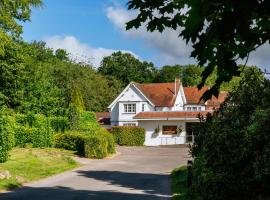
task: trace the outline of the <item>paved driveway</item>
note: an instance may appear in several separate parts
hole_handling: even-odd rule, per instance
[[[185,164],[188,157],[188,149],[183,146],[176,146],[172,147],[119,147],[118,150],[121,154],[114,158],[110,159],[88,161],[86,165],[73,171],[67,172],[36,182],[29,184],[25,187],[9,193],[0,194],[0,199],[25,200],[43,200],[47,199],[54,200],[106,200],[110,199],[121,200],[152,200],[169,199],[171,195],[170,190],[170,184],[169,175],[172,169]]]

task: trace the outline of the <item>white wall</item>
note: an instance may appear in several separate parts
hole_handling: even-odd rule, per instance
[[[168,121],[166,120],[154,121],[150,120],[152,121],[139,121],[137,125],[144,128],[146,132],[144,145],[149,146],[166,145],[183,144],[186,142],[186,131],[185,122],[183,121]],[[174,125],[181,126],[182,130],[182,132],[176,135],[162,135],[162,126],[164,125]],[[158,134],[155,133],[155,130],[158,126],[160,130]]]
[[[126,90],[126,91],[118,100],[116,104],[112,107],[111,112],[111,122],[112,126],[122,125],[125,123],[136,123],[137,125],[137,120],[133,119],[134,116],[140,112],[142,112],[142,104],[146,105],[145,106],[145,110],[143,111],[154,111],[154,109],[145,97],[132,85]],[[132,103],[136,104],[136,113],[124,113],[124,104],[126,104],[127,103]]]

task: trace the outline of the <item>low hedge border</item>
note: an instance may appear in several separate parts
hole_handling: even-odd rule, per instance
[[[116,143],[120,145],[127,146],[142,146],[144,145],[145,137],[145,129],[141,127],[120,126],[119,126],[114,126],[116,127],[112,127],[112,131],[111,131],[114,137]]]

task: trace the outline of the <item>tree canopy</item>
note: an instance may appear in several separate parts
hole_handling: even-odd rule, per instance
[[[113,76],[120,80],[126,85],[130,82],[132,81],[139,82],[153,82],[154,79],[156,74],[156,68],[155,68],[153,63],[150,63],[145,61],[141,61],[132,55],[128,53],[123,53],[119,51],[114,53],[110,56],[106,57],[102,60],[101,65],[98,69],[98,72],[104,75],[108,75]]]
[[[190,1],[186,0],[129,0],[128,4],[128,8],[138,10],[139,12],[136,18],[127,23],[127,29],[137,28],[146,23],[147,31],[158,31],[162,32],[166,27],[171,28],[180,32],[180,36],[188,43],[192,44],[193,49],[191,56],[197,59],[199,66],[205,66],[200,84],[197,86],[200,88],[205,84],[206,80],[215,69],[217,74],[215,84],[203,95],[203,99],[208,99],[213,95],[218,96],[220,86],[223,82],[227,82],[231,80],[233,76],[239,76],[241,71],[237,64],[237,60],[242,59],[247,59],[250,53],[263,44],[269,42],[270,24],[269,18],[270,16],[270,1],[244,0],[233,1],[215,0],[194,0]]]

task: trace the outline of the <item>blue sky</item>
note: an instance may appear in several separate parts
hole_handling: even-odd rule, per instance
[[[26,41],[41,40],[46,41],[48,46],[54,49],[60,48],[64,48],[70,53],[72,58],[79,60],[90,60],[97,68],[102,57],[110,55],[113,52],[119,50],[130,53],[142,60],[152,61],[158,67],[168,64],[170,65],[177,64],[190,64],[196,62],[189,57],[191,50],[191,46],[186,46],[185,42],[178,37],[179,31],[167,29],[161,34],[157,32],[150,33],[143,27],[137,30],[125,31],[125,23],[136,16],[136,11],[127,11],[126,6],[127,0],[43,0],[44,4],[43,8],[34,9],[32,15],[32,21],[24,24],[24,30],[23,37]],[[268,51],[259,49],[251,58],[249,64],[253,64],[264,65],[268,64]]]

